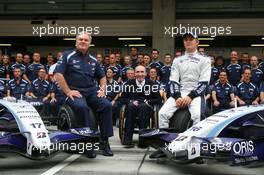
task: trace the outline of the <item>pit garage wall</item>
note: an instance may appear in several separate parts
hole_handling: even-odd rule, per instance
[[[49,24],[50,26],[59,26],[76,27],[80,26],[93,27],[99,27],[99,31],[98,36],[152,36],[152,20],[56,20],[56,24],[52,25],[52,20],[47,20],[43,21],[43,24],[37,25],[32,25],[30,20],[0,20],[0,36],[33,36],[40,37],[33,33],[33,26],[36,27],[46,26]],[[263,36],[264,23],[264,19],[257,18],[251,19],[252,18],[243,19],[239,19],[235,18],[233,19],[177,19],[175,27],[184,26],[189,27],[187,26],[206,27],[210,27],[214,26],[221,27],[219,26],[226,27],[230,26],[232,31],[231,36]],[[61,48],[57,49],[53,47],[45,47],[41,48],[32,46],[28,46],[28,50],[40,50],[41,54],[46,54],[50,52],[54,52],[57,50],[63,50],[66,48]],[[242,52],[247,51],[252,54],[260,55],[260,50],[263,48],[254,48],[251,47],[247,48],[232,48],[237,49]],[[219,56],[219,52],[222,55],[227,56],[231,48],[208,48],[209,50],[213,49]],[[94,48],[96,51],[104,53],[104,49],[100,48]],[[120,48],[124,54],[127,50],[127,48]],[[149,48],[144,48],[143,52],[151,50]],[[172,26],[165,26],[168,27],[174,27]],[[165,32],[165,28],[163,31]]]

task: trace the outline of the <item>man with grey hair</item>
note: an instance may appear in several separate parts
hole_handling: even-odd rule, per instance
[[[106,78],[104,73],[101,68],[99,63],[96,58],[90,55],[88,49],[90,46],[91,41],[91,37],[89,33],[83,32],[76,35],[76,49],[69,51],[64,52],[55,69],[55,78],[58,82],[60,87],[67,96],[66,101],[74,110],[77,122],[74,127],[83,127],[83,122],[86,127],[93,127],[91,124],[91,118],[88,107],[89,105],[98,115],[101,136],[100,140],[100,148],[104,156],[114,156],[110,148],[108,140],[109,137],[113,136],[112,117],[112,106],[110,102],[105,98],[105,94]],[[95,150],[91,150],[86,152],[87,157],[92,158],[96,157]],[[97,88],[95,81],[99,81],[100,89]]]

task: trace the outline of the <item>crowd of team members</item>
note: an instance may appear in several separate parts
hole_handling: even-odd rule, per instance
[[[208,107],[214,113],[235,106],[235,97],[239,105],[256,105],[264,102],[264,62],[259,63],[258,57],[254,56],[249,57],[248,53],[242,53],[240,60],[238,52],[232,51],[230,54],[230,59],[227,64],[224,63],[225,59],[221,56],[215,57],[210,55],[212,65],[210,85],[208,87],[206,98]],[[37,100],[41,101],[48,107],[47,110],[48,115],[58,112],[59,107],[63,102],[65,97],[52,75],[48,74],[50,67],[57,62],[62,55],[59,51],[56,56],[49,54],[46,59],[46,64],[42,64],[40,54],[36,52],[32,54],[32,62],[29,54],[16,53],[15,62],[11,64],[9,56],[4,54],[1,58],[0,73],[0,93],[1,97],[8,96],[13,96],[19,99]],[[163,58],[163,62],[160,61],[159,51],[155,49],[151,50],[151,55],[147,54],[139,53],[137,47],[131,47],[130,54],[121,59],[120,53],[113,53],[107,56],[100,54],[96,55],[97,60],[100,64],[101,69],[105,72],[107,80],[106,98],[112,102],[114,119],[118,118],[119,110],[122,105],[120,98],[121,96],[121,91],[115,91],[116,87],[124,85],[129,80],[134,78],[134,70],[136,66],[141,65],[145,67],[147,71],[147,77],[155,84],[159,85],[160,99],[160,106],[164,103],[170,95],[169,82],[172,61],[182,54],[182,52],[176,52],[175,57],[169,54],[165,54]],[[205,55],[203,47],[199,49],[200,54]],[[262,53],[264,59],[264,50]]]

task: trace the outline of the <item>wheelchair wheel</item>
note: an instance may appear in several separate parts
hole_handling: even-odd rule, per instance
[[[125,128],[125,119],[126,121],[125,117],[124,113],[125,115],[125,105],[123,105],[120,111],[120,113],[119,118],[120,116],[119,123],[119,137],[122,144],[124,140],[124,136],[125,130],[124,132]]]
[[[151,120],[151,128],[158,128],[159,124],[158,126],[158,117],[159,107],[160,106],[156,105],[155,104],[153,114]]]
[[[190,113],[188,109],[189,108],[183,108],[185,109],[180,109],[175,112],[173,116],[170,120],[169,125],[170,128],[174,128],[178,131],[176,132],[183,132],[188,129],[188,128],[192,126],[191,114]]]

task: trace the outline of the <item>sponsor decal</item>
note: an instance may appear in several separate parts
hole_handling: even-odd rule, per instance
[[[235,155],[246,156],[252,155],[254,152],[254,145],[253,141],[249,140],[250,141],[243,141],[234,143],[232,149]]]

